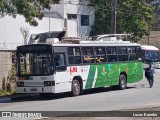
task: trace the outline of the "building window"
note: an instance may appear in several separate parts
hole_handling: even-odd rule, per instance
[[[81,26],[89,26],[89,15],[81,15]]]
[[[73,20],[77,19],[77,14],[67,14],[68,21],[69,20]]]

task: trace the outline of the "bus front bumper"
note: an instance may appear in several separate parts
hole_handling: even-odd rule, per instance
[[[55,93],[55,87],[53,86],[46,86],[44,87],[17,87],[16,92],[19,93]]]

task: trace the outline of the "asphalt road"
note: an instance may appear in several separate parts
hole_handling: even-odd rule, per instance
[[[88,91],[85,91],[84,95],[79,96],[75,97],[72,97],[68,94],[59,94],[54,97],[46,99],[43,99],[39,96],[35,96],[17,101],[15,101],[8,103],[0,103],[0,111],[52,111],[103,111],[118,110],[133,109],[142,108],[155,107],[160,106],[160,69],[156,69],[155,78],[155,80],[153,88],[149,88],[148,82],[145,78],[141,81],[136,83],[130,84],[128,84],[128,89],[124,90],[113,90],[110,88],[97,89]]]

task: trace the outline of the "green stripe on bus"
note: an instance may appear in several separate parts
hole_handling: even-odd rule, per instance
[[[98,65],[97,68],[97,79],[94,87],[97,88],[95,87],[100,87],[104,86],[104,83],[107,82],[106,78],[107,80],[107,65],[105,64],[101,64],[103,65]]]
[[[92,85],[94,81],[95,77],[96,67],[96,65],[91,65],[90,68],[88,76],[87,81],[85,88],[85,89],[92,88]]]

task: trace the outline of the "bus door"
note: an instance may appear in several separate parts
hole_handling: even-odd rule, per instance
[[[71,81],[69,72],[68,72],[66,64],[66,54],[64,53],[55,53],[54,57],[55,69],[55,78],[54,76],[56,85],[55,88],[56,86],[55,90],[56,88],[55,92],[56,90],[58,94],[58,92],[63,92],[70,91],[71,89],[71,84],[70,80]]]

